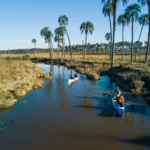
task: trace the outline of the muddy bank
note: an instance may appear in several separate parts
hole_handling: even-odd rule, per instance
[[[21,97],[27,94],[27,92],[31,91],[32,89],[39,88],[45,80],[50,78],[50,76],[43,73],[41,69],[39,68],[34,64],[30,61],[26,61],[20,60],[21,61],[15,60],[0,60],[0,68],[1,72],[0,77],[0,108],[8,108],[13,106],[19,97]]]

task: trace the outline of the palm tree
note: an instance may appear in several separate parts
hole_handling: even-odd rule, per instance
[[[81,35],[84,31],[85,35],[85,45],[86,47],[84,53],[84,61],[86,61],[86,57],[87,45],[87,36],[89,33],[92,34],[94,30],[94,26],[92,22],[88,21],[84,22],[83,22],[80,27]]]
[[[111,42],[112,38],[111,33],[106,33],[105,36],[106,41],[107,39],[109,46],[110,44],[110,60],[111,58]]]
[[[122,14],[119,16],[117,21],[118,25],[122,25],[122,37],[123,47],[122,56],[122,60],[124,60],[124,53],[125,49],[124,38],[124,30],[125,26],[129,24],[129,16],[128,18],[127,14]]]
[[[146,64],[148,60],[148,56],[150,45],[150,22],[149,20],[149,25],[148,34],[147,47],[145,58],[145,62]],[[137,1],[141,3],[141,5],[146,6],[144,5],[148,5],[148,9],[149,19],[150,21],[150,0],[139,0]]]
[[[34,57],[36,57],[36,44],[37,40],[36,39],[32,39],[32,41],[30,42],[34,43],[35,50]]]
[[[58,36],[56,35],[55,34],[54,41],[57,42],[58,52],[58,59],[60,55],[59,47],[60,49],[60,41]]]
[[[54,32],[55,34],[55,35],[58,39],[59,47],[60,45],[61,42],[62,44],[62,49],[63,47],[62,54],[62,59],[64,59],[64,38],[65,28],[63,27],[60,27],[56,28]]]
[[[68,24],[68,17],[64,15],[62,16],[60,16],[58,20],[59,23],[61,27],[63,27],[65,32],[67,35],[68,40],[69,44],[70,52],[70,58],[72,61],[72,50],[70,38],[66,27]]]
[[[149,15],[147,14],[142,14],[139,18],[139,24],[142,25],[139,37],[138,41],[140,42],[141,34],[142,36],[143,27],[149,24]],[[135,59],[136,61],[136,57],[139,46],[137,41],[137,47],[135,55]]]
[[[112,27],[111,18],[113,11],[112,2],[107,1],[104,5],[103,8],[103,10],[102,10],[105,17],[107,17],[105,16],[109,17],[110,31],[110,35],[112,35]],[[111,55],[112,49],[111,51],[112,45],[111,47],[112,43],[112,36],[109,37],[111,38],[110,45],[110,60],[112,56]],[[106,36],[105,37],[106,39]]]
[[[126,15],[127,14],[129,18],[129,20],[132,24],[132,33],[131,48],[131,64],[133,61],[133,47],[134,33],[134,22],[138,21],[139,17],[139,13],[141,12],[140,6],[137,4],[133,4],[129,6],[128,6],[125,11]]]
[[[50,31],[48,27],[44,27],[41,31],[40,33],[42,37],[44,37],[45,42],[48,43],[48,47],[50,50],[49,51],[50,55],[50,59],[53,59],[53,48],[52,39],[53,35],[51,31]]]
[[[111,68],[115,67],[114,66],[114,57],[115,45],[115,41],[116,27],[116,18],[117,4],[118,4],[120,0],[107,0],[109,2],[113,1],[112,2],[113,12],[113,27],[112,31],[113,29],[112,34],[112,40],[113,38],[112,45],[112,53]],[[121,0],[123,3],[123,4],[127,4],[128,0]],[[102,3],[106,3],[106,1],[106,0],[101,0]]]

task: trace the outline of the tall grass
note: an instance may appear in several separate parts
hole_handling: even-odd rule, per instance
[[[44,75],[41,69],[36,66],[36,65],[29,61],[22,61],[0,60],[0,101],[0,107],[3,108],[7,108],[13,106],[13,105],[16,101],[17,98],[22,96],[26,94],[26,93],[34,88],[39,88],[44,80],[45,79],[49,78],[48,75]]]

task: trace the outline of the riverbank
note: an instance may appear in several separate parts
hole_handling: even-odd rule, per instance
[[[143,93],[147,93],[150,88],[150,66],[149,64],[145,64],[138,62],[132,64],[125,62],[123,63],[118,61],[117,65],[113,68],[115,69],[110,69],[110,65],[109,61],[105,61],[97,62],[90,61],[82,62],[84,61],[79,61],[73,60],[75,61],[70,61],[66,59],[64,60],[56,59],[50,60],[46,58],[32,58],[31,60],[34,62],[40,62],[48,64],[61,65],[68,67],[73,69],[79,73],[84,74],[86,75],[88,79],[97,80],[99,79],[100,75],[108,75],[113,82],[114,80],[117,84],[119,86],[124,90],[130,92]]]
[[[120,86],[124,91],[133,92],[138,94],[149,93],[150,85],[150,61],[146,64],[143,63],[143,60],[144,56],[137,57],[137,61],[130,64],[130,55],[125,55],[125,59],[123,62],[121,56],[122,55],[116,54],[115,61],[115,65],[114,69],[110,69],[110,60],[108,55],[87,55],[87,60],[85,63],[83,60],[81,56],[82,55],[76,55],[78,54],[73,55],[73,61],[70,61],[70,55],[65,55],[65,59],[64,60],[58,59],[58,58],[55,53],[55,58],[51,60],[49,59],[48,54],[46,55],[47,54],[42,55],[38,54],[38,57],[34,58],[29,55],[30,60],[35,63],[41,63],[58,65],[62,65],[67,67],[73,69],[79,73],[84,74],[86,75],[88,79],[94,80],[98,80],[101,75],[107,75],[109,76],[111,80],[116,82],[118,86]],[[14,60],[23,59],[21,58],[16,56],[12,57],[6,55],[5,57],[1,57],[1,59],[7,59]]]
[[[50,76],[49,75],[45,75],[40,68],[39,68],[34,64],[30,61],[16,60],[0,60],[0,71],[1,69],[0,78],[0,108],[8,108],[13,106],[19,97],[25,96],[24,95],[28,92],[33,89],[39,88],[45,80],[50,78]]]

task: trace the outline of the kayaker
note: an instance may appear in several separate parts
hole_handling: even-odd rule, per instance
[[[118,86],[115,91],[114,90],[113,94],[115,97],[113,98],[117,100],[118,99],[116,98],[121,96],[121,92]]]
[[[125,101],[123,96],[118,96],[117,99],[116,99],[118,104],[122,107],[124,103],[124,101]]]
[[[78,74],[76,72],[74,75],[74,78],[77,78],[78,76]]]
[[[74,77],[72,73],[70,76],[70,79],[74,79]]]

